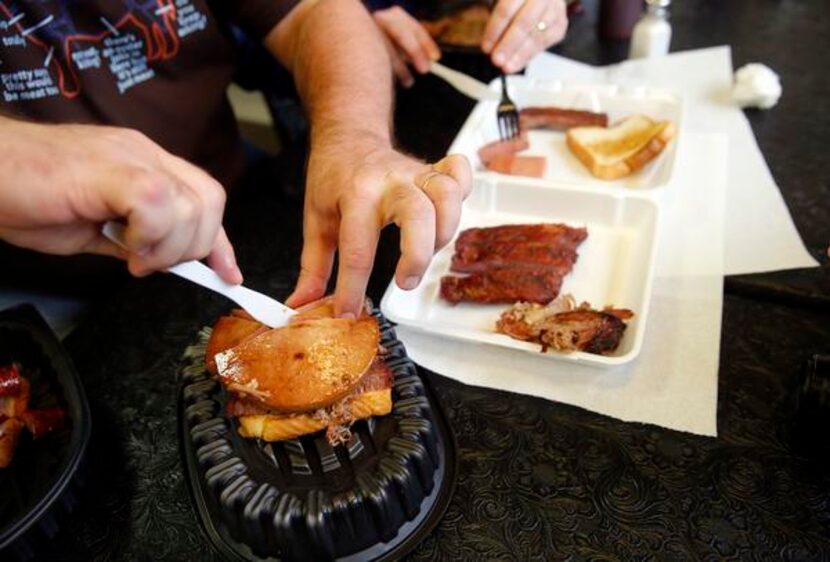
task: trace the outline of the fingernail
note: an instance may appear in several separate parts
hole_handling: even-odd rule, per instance
[[[356,317],[354,313],[350,312],[345,312],[340,315],[340,318],[350,320],[354,320]]]
[[[401,288],[405,290],[412,290],[416,288],[420,282],[421,279],[420,276],[410,276],[405,279]]]
[[[493,55],[493,61],[495,65],[500,66],[504,64],[505,62],[505,56],[502,52],[498,52]]]

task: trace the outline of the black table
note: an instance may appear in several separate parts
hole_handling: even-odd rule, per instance
[[[746,0],[688,0],[673,7],[674,50],[732,43],[735,66],[755,60],[767,63],[781,74],[785,92],[779,106],[770,112],[749,112],[752,125],[808,249],[825,264],[819,269],[728,278],[726,286],[719,384],[718,438],[703,438],[643,424],[625,423],[575,407],[503,392],[471,387],[425,372],[447,410],[459,444],[459,478],[453,501],[439,527],[411,555],[412,560],[457,559],[830,559],[830,465],[819,452],[826,439],[823,428],[793,428],[794,399],[804,361],[813,353],[830,351],[830,287],[825,249],[830,241],[830,172],[825,148],[830,128],[825,53],[829,26],[823,0],[781,3]],[[79,509],[48,547],[45,556],[60,559],[213,559],[217,557],[200,529],[186,485],[176,432],[176,374],[181,354],[201,326],[209,324],[228,306],[223,300],[167,275],[133,282],[101,304],[65,343],[84,379],[95,419],[85,495]],[[301,201],[292,180],[273,172],[300,164],[288,156],[276,166],[256,169],[230,203],[227,226],[250,285],[278,296],[287,296],[296,277],[301,239]],[[426,159],[442,156],[473,104],[428,76],[400,97],[396,120],[402,147]],[[557,51],[594,65],[621,60],[627,45],[597,41],[595,33],[596,3],[586,1],[586,13],[574,21],[567,40]],[[396,233],[385,234],[368,294],[378,300],[395,267]],[[479,62],[458,61],[483,75],[491,72]]]

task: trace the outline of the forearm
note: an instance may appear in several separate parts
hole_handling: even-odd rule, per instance
[[[342,140],[351,144],[372,143],[389,146],[391,137],[392,79],[391,68],[380,33],[363,5],[358,0],[305,0],[266,38],[266,46],[293,73],[298,90],[308,113],[312,128],[312,142]]]
[[[4,156],[0,161],[0,238],[5,228],[27,226],[33,217],[38,217],[46,211],[38,197],[50,183],[54,183],[59,176],[59,170],[55,169],[52,157],[44,150],[37,133],[43,126],[34,124],[0,113],[0,151]]]

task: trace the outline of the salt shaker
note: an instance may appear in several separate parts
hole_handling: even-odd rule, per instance
[[[661,56],[668,54],[671,37],[671,27],[668,21],[667,9],[672,0],[646,0],[646,10],[635,26],[633,31],[629,55],[629,59]]]

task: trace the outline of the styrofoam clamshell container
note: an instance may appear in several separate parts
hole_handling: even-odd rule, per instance
[[[641,114],[655,120],[671,120],[676,126],[676,136],[660,155],[636,173],[616,180],[602,180],[592,175],[567,146],[565,132],[535,129],[528,132],[529,148],[519,154],[524,155],[544,156],[547,160],[546,172],[539,186],[544,187],[548,185],[599,186],[611,190],[655,192],[664,189],[673,177],[679,144],[682,140],[685,106],[683,98],[675,92],[638,86],[632,87],[598,83],[576,84],[553,80],[542,80],[510,75],[508,79],[508,91],[515,104],[520,108],[535,106],[606,112],[612,125],[630,115]],[[498,101],[488,100],[478,103],[467,120],[450,148],[449,153],[460,153],[468,157],[477,175],[500,175],[486,170],[478,157],[477,151],[484,145],[499,138],[496,116]],[[490,88],[500,91],[500,81],[490,83]]]
[[[565,276],[560,294],[572,294],[578,302],[588,301],[596,310],[608,305],[632,310],[636,315],[629,321],[619,348],[609,356],[581,352],[563,353],[552,350],[542,353],[538,344],[516,340],[495,331],[495,324],[501,313],[509,307],[505,304],[449,303],[440,298],[440,278],[449,274],[454,241],[440,251],[433,259],[419,287],[411,291],[403,291],[391,282],[381,302],[381,309],[386,317],[399,324],[455,339],[501,347],[509,351],[533,353],[540,357],[603,367],[611,367],[629,362],[637,356],[642,346],[650,301],[658,231],[659,207],[650,197],[626,196],[596,188],[573,189],[542,184],[537,180],[493,176],[476,178],[472,195],[465,201],[459,232],[467,228],[530,223],[564,223],[574,227],[587,226],[589,236],[578,249],[578,258],[571,273]]]

